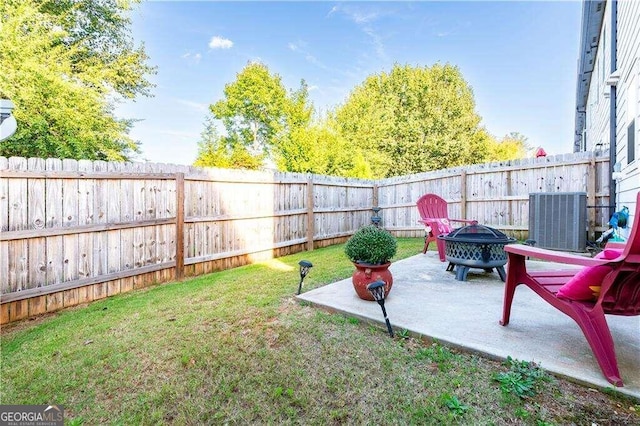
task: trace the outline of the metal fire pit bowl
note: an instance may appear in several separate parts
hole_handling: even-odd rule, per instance
[[[456,265],[456,280],[465,281],[470,268],[480,268],[491,273],[495,267],[503,283],[507,277],[503,267],[507,261],[507,255],[504,249],[505,245],[515,242],[517,240],[495,229],[482,225],[475,224],[463,227],[455,230],[446,235],[441,235],[437,237],[445,242],[445,256],[449,264],[446,271],[452,271]]]

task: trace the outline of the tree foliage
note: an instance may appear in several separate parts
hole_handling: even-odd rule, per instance
[[[375,178],[408,174],[456,166],[523,157],[526,151],[526,138],[514,132],[497,142],[480,124],[481,118],[476,112],[472,89],[463,78],[457,67],[439,64],[429,67],[394,66],[390,72],[370,76],[352,92],[345,103],[322,119],[314,117],[305,81],[297,91],[287,91],[279,75],[271,73],[263,63],[249,63],[224,90],[224,98],[211,106],[212,115],[208,120],[199,145],[199,154],[195,165],[225,167],[259,168],[268,160],[284,171],[336,175],[350,177]],[[227,135],[221,137],[215,129],[215,119],[222,122]]]
[[[395,176],[467,164],[483,162],[488,154],[487,148],[492,138],[480,125],[481,118],[475,111],[475,104],[472,90],[463,78],[457,67],[437,64],[429,68],[395,65],[390,72],[370,76],[351,93],[345,104],[338,108],[335,117],[340,133],[350,145],[361,148],[370,164],[376,177]]]
[[[248,64],[237,76],[235,81],[226,85],[223,98],[210,107],[213,117],[222,121],[227,133],[225,139],[229,150],[244,148],[253,155],[268,158],[277,157],[279,144],[290,138],[295,129],[308,126],[313,110],[309,103],[306,83],[302,81],[300,88],[296,91],[288,93],[279,75],[271,73],[265,64],[254,62]]]
[[[290,138],[282,142],[279,147],[278,169],[293,172],[310,173],[348,177],[369,178],[373,177],[372,171],[369,164],[365,160],[361,150],[350,147],[345,139],[340,136],[327,122],[321,122],[305,128],[301,127],[295,129]]]
[[[304,80],[296,91],[285,88],[279,75],[271,73],[266,65],[254,62],[249,64],[236,76],[236,80],[225,86],[224,97],[210,107],[212,115],[207,120],[199,145],[199,152],[195,165],[206,166],[256,169],[262,167],[267,162],[274,164],[281,171],[324,174],[368,178],[373,174],[360,149],[350,147],[347,141],[337,132],[330,119],[313,121],[313,106],[308,97],[308,88]],[[226,136],[220,136],[215,129],[215,120],[220,120],[226,132]]]
[[[506,135],[499,141],[492,141],[489,145],[486,161],[497,161],[517,159],[526,157],[527,151],[531,149],[525,136],[517,132],[511,132],[510,134]]]
[[[213,116],[208,116],[205,121],[205,128],[201,134],[201,138],[198,144],[198,156],[194,164],[195,166],[206,167],[232,168],[247,169],[259,169],[263,162],[264,155],[252,155],[245,146],[232,138],[228,137],[223,137],[218,133]]]
[[[0,16],[2,28],[0,32],[0,97],[10,98],[15,104],[14,114],[18,123],[17,133],[0,145],[0,155],[11,156],[122,160],[138,150],[137,144],[126,134],[133,121],[117,119],[113,114],[114,101],[119,98],[132,98],[140,94],[147,95],[151,85],[146,76],[154,70],[146,64],[147,57],[142,47],[134,47],[129,32],[130,19],[127,14],[135,1],[107,0],[82,1],[62,0],[39,1],[33,0],[0,0]]]

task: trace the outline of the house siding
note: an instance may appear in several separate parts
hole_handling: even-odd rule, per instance
[[[610,40],[610,35],[609,26],[611,10],[607,1],[604,17],[604,22],[600,32],[599,41],[589,88],[586,113],[586,151],[608,151],[610,146],[609,125],[609,96],[605,97],[605,92],[608,96],[610,89],[604,82],[608,76],[611,65],[611,59],[610,44],[605,39]],[[603,36],[606,32],[607,36]]]
[[[640,151],[640,52],[640,2],[634,1],[618,1],[618,68],[621,73],[620,80],[617,87],[618,92],[616,133],[617,137],[617,156],[616,161],[620,164],[623,178],[618,182],[617,201],[618,206],[627,205],[635,214],[640,206],[635,206],[636,195],[640,187],[640,161],[637,156]],[[631,162],[628,156],[628,130],[633,121],[635,124],[635,158]]]
[[[616,160],[621,170],[621,177],[616,184],[616,210],[626,206],[630,208],[633,217],[638,215],[637,210],[640,206],[635,205],[636,195],[640,188],[640,113],[640,1],[617,1],[616,68],[620,75],[616,88]],[[611,88],[605,83],[611,72],[611,28],[612,0],[607,0],[595,60],[595,65],[591,76],[586,106],[586,150],[609,150],[610,142],[610,96]],[[631,122],[635,122],[635,159],[628,159],[628,130]]]

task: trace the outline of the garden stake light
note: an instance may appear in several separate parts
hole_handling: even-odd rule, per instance
[[[313,267],[312,263],[309,261],[305,260],[301,260],[299,263],[300,267],[300,281],[297,293],[298,295],[301,293],[301,289],[303,282],[304,279],[308,273],[311,267]]]
[[[385,294],[385,281],[379,280],[368,285],[367,288],[374,298],[378,303],[381,307],[386,324],[389,334],[393,339],[394,335],[391,325],[387,316],[386,310],[384,306]]]

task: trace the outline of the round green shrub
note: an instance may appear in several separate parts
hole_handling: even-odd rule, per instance
[[[397,249],[397,243],[395,237],[385,230],[372,225],[368,225],[359,229],[347,242],[345,246],[345,253],[352,262],[372,264],[380,264],[389,262],[396,253]]]

